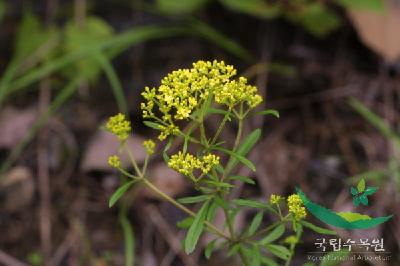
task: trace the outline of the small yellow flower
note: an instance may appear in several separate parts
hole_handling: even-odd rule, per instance
[[[154,152],[156,144],[153,142],[155,141],[153,141],[149,139],[150,140],[147,140],[143,142],[143,146],[144,146],[148,155],[152,155]]]
[[[235,80],[236,70],[233,66],[227,65],[222,61],[199,61],[194,63],[191,69],[180,69],[172,72],[162,79],[159,88],[152,88],[146,87],[142,95],[145,101],[141,105],[142,113],[144,118],[155,120],[162,125],[159,139],[163,140],[170,135],[179,130],[176,126],[176,122],[180,120],[186,120],[192,115],[197,108],[207,101],[209,96],[213,94],[213,98],[217,103],[225,105],[231,108],[241,103],[246,103],[249,108],[253,108],[261,102],[262,98],[257,92],[257,88],[247,84],[247,79],[243,77]],[[162,116],[156,116],[158,112]]]
[[[108,163],[111,167],[118,168],[122,165],[121,164],[119,157],[116,155],[112,155],[114,156],[110,156],[108,160]]]
[[[168,166],[180,173],[184,175],[188,176],[192,175],[194,170],[201,167],[202,163],[199,159],[192,155],[188,153],[184,153],[180,151],[178,152],[180,153],[172,155],[168,163]]]
[[[204,156],[203,155],[202,161],[202,165],[201,169],[203,173],[203,174],[207,174],[213,167],[219,164],[220,160],[219,156],[217,156],[213,154],[208,154]]]
[[[288,208],[290,213],[294,216],[295,220],[300,220],[305,218],[307,214],[306,211],[306,210],[301,199],[297,194],[293,194],[288,197],[287,202]]]
[[[119,140],[123,141],[127,139],[131,131],[131,126],[130,121],[127,120],[124,114],[120,113],[116,115],[109,118],[108,122],[106,124],[106,129],[117,136]]]
[[[270,204],[275,205],[279,204],[280,202],[280,201],[284,198],[279,195],[273,194],[270,197]]]

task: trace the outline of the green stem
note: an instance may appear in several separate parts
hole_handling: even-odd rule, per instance
[[[219,136],[222,131],[223,128],[231,113],[229,112],[227,113],[226,113],[216,132],[216,133],[213,138],[211,142],[211,145],[215,144],[215,143],[217,140]]]
[[[181,204],[176,201],[168,195],[162,191],[148,180],[144,178],[142,178],[143,183],[148,187],[159,195],[165,200],[169,202],[179,209],[191,216],[194,217],[196,216],[196,213],[195,213]],[[230,240],[230,238],[212,224],[206,221],[205,220],[204,224],[215,233],[224,238],[228,240]]]

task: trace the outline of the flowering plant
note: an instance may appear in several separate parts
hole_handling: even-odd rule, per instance
[[[133,173],[122,167],[118,155],[109,156],[109,164],[130,179],[115,192],[110,199],[110,207],[136,182],[140,182],[187,214],[187,218],[179,223],[180,227],[188,230],[184,242],[184,251],[189,254],[193,252],[203,232],[207,231],[216,237],[205,247],[205,257],[209,258],[215,249],[228,249],[227,256],[239,255],[243,265],[277,265],[276,260],[282,260],[289,265],[297,244],[300,240],[304,226],[320,233],[335,234],[335,232],[318,227],[306,221],[306,210],[299,196],[295,194],[289,196],[285,204],[284,197],[272,194],[268,203],[247,199],[230,199],[234,182],[243,182],[254,186],[255,181],[249,177],[232,174],[240,163],[254,171],[256,166],[246,157],[261,136],[261,129],[256,129],[247,136],[243,136],[243,122],[263,100],[256,87],[248,84],[246,78],[242,77],[235,79],[236,73],[234,67],[218,61],[209,62],[197,61],[192,68],[174,71],[165,77],[158,88],[146,88],[142,94],[144,101],[141,105],[146,125],[159,131],[160,145],[164,145],[163,156],[168,166],[188,178],[198,192],[197,195],[176,200],[162,191],[149,180],[146,172],[149,158],[154,154],[156,143],[152,140],[146,140],[143,144],[148,154],[142,167],[139,166],[125,142],[131,130],[131,123],[121,114],[111,117],[106,125],[106,129],[117,136],[121,143],[121,148],[126,150],[132,161]],[[248,228],[239,232],[235,227],[236,216],[242,208],[253,208],[257,211]],[[237,123],[237,135],[232,145],[220,140],[220,134],[227,123]],[[205,120],[211,115],[218,115],[222,116],[220,125],[215,132],[206,131]],[[213,223],[218,209],[224,213],[225,219],[223,227],[218,227]],[[267,213],[276,217],[272,224],[262,227],[264,218]],[[180,151],[171,155],[167,152],[173,142],[179,143]],[[185,206],[192,203],[202,204],[197,212]],[[275,110],[266,110],[255,114],[278,114]],[[287,232],[287,225],[291,225],[292,234]]]

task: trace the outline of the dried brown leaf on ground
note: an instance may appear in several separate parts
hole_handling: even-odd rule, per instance
[[[34,108],[18,109],[10,106],[6,106],[0,113],[0,147],[4,148],[11,149],[17,145],[22,139],[26,134],[32,126],[37,116],[37,112]]]
[[[382,13],[374,11],[356,10],[349,10],[348,12],[349,16],[355,27],[360,37],[365,44],[376,52],[388,62],[393,63],[400,58],[400,36],[399,32],[400,18],[400,5],[393,0],[386,0],[385,5],[386,7],[384,12]]]
[[[178,173],[167,166],[163,163],[149,167],[148,174],[149,180],[162,191],[168,195],[172,197],[176,196],[185,191],[187,184],[183,176]],[[159,196],[152,191],[145,187],[140,195],[151,198],[158,198]]]
[[[86,172],[87,171],[97,170],[104,171],[110,170],[111,168],[108,163],[108,157],[115,154],[119,154],[121,162],[124,167],[128,167],[132,165],[131,164],[128,154],[125,152],[118,153],[118,148],[119,142],[117,138],[113,135],[109,133],[99,129],[98,133],[97,131],[88,145],[84,153],[81,165],[81,169]],[[137,162],[142,163],[146,156],[146,152],[143,146],[144,139],[140,136],[136,135],[131,135],[127,140],[126,144],[132,152]]]
[[[2,210],[11,212],[19,210],[24,207],[25,207],[31,203],[33,199],[34,191],[35,187],[32,173],[28,167],[17,166],[12,169],[1,179],[0,186],[0,196],[2,199],[0,206],[1,211]]]

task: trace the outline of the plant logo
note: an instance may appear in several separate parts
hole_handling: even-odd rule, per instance
[[[367,215],[354,212],[336,212],[322,206],[310,200],[300,188],[296,188],[298,196],[299,195],[308,211],[321,221],[327,224],[335,227],[344,229],[348,230],[361,229],[367,229],[372,228],[389,220],[393,215],[384,216],[378,217],[371,217]],[[364,179],[362,179],[357,183],[357,188],[351,187],[350,191],[353,198],[353,203],[356,208],[361,204],[367,207],[369,202],[368,197],[374,194],[378,189],[377,187],[366,187],[366,183]]]
[[[370,196],[374,194],[378,189],[377,187],[367,187],[366,189],[365,179],[362,179],[358,182],[357,187],[358,188],[351,187],[351,193],[353,197],[353,203],[355,207],[358,207],[360,203],[364,205],[364,206],[368,206],[369,201],[368,200],[368,196]]]

